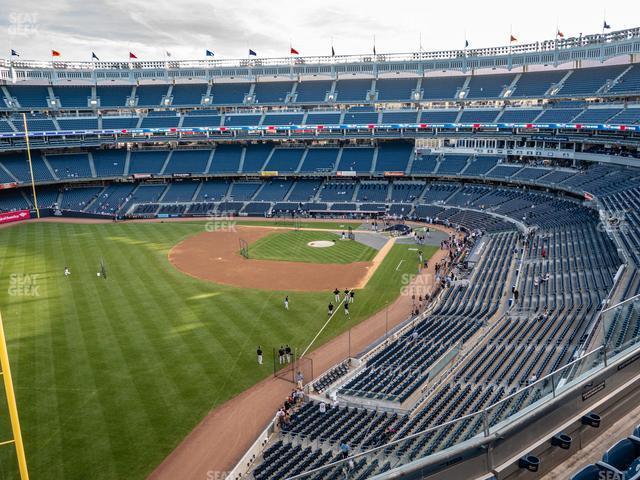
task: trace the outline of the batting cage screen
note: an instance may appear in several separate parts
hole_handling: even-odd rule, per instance
[[[313,362],[311,358],[306,357],[298,358],[299,353],[297,349],[292,350],[292,353],[288,356],[285,354],[281,361],[278,351],[280,348],[273,348],[273,361],[274,377],[293,383],[297,383],[299,374],[301,375],[303,385],[313,380]]]

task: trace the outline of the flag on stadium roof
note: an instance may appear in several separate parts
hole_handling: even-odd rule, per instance
[[[603,25],[603,29],[609,29],[612,27],[606,22],[608,21],[604,20]]]
[[[517,38],[512,34],[510,34],[510,42],[516,42],[517,40]]]
[[[95,59],[97,61],[99,61],[99,59],[97,55],[93,52],[92,53],[92,60]]]
[[[469,41],[465,39],[465,48],[468,48],[469,46]]]
[[[59,51],[53,50],[51,50],[51,56],[57,57],[61,55]]]
[[[257,53],[251,49],[249,49],[249,56],[257,56]]]
[[[331,55],[332,57],[335,56],[335,50],[332,44],[331,51]]]
[[[214,52],[211,52],[213,51],[207,49],[205,55],[205,56],[209,57],[213,57],[214,56]]]
[[[11,50],[11,56],[20,56],[17,52],[16,50],[12,49]]]
[[[169,51],[165,51],[165,53],[167,57],[171,57],[172,56],[170,52]]]
[[[293,55],[299,55],[299,53],[295,48],[291,47],[290,48],[290,53]]]
[[[564,38],[564,33],[559,30],[557,30],[557,37],[562,38]]]
[[[129,58],[132,59],[137,59],[137,57],[134,53],[130,52],[129,53]]]

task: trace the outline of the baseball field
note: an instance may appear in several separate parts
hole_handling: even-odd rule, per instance
[[[144,479],[211,409],[272,374],[272,349],[284,343],[303,350],[327,319],[326,306],[332,298],[330,291],[258,289],[209,281],[182,270],[171,261],[170,252],[182,245],[183,255],[189,240],[201,238],[210,247],[216,244],[216,233],[205,232],[203,223],[121,223],[91,224],[33,223],[0,229],[0,307],[4,321],[29,468],[32,479]],[[250,245],[250,252],[286,267],[288,250],[292,260],[311,268],[349,266],[349,262],[371,266],[377,250],[361,243],[337,240],[338,232],[264,231]],[[378,311],[399,295],[405,275],[417,272],[415,247],[395,244],[388,251],[357,296],[348,318],[339,312],[313,345],[319,345]],[[229,257],[209,266],[209,270],[250,266],[266,260],[242,259],[236,243],[229,245]],[[18,478],[8,449],[0,449],[0,479]],[[311,249],[306,243],[316,240],[336,241],[335,247]],[[255,351],[258,344],[266,351],[265,365],[257,366]],[[9,435],[4,417],[0,427],[0,441]],[[290,311],[283,310],[283,297],[290,296]],[[97,275],[102,259],[108,278]],[[423,247],[428,258],[436,249]],[[350,287],[336,281],[336,288]],[[246,227],[249,239],[253,227]],[[72,274],[62,274],[67,266]]]

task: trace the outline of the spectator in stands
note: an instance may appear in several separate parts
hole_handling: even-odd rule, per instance
[[[345,460],[349,455],[349,451],[350,449],[348,445],[344,439],[340,444],[340,450],[343,457]]]
[[[298,371],[296,375],[296,382],[299,389],[302,389],[303,387],[303,382],[304,378],[302,372],[300,371]]]
[[[326,403],[323,401],[321,401],[319,405],[319,412],[322,414],[326,413]]]
[[[263,363],[263,351],[262,351],[260,346],[258,346],[257,351],[257,360],[259,365],[262,365]]]

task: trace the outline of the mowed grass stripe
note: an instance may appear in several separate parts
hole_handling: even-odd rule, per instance
[[[371,261],[378,251],[357,241],[347,240],[342,240],[340,235],[330,232],[294,230],[277,232],[264,237],[249,245],[249,257],[253,259],[315,263],[330,264],[346,264],[356,262],[364,262]],[[313,241],[328,241],[335,242],[333,246],[322,248],[312,247],[307,244]]]
[[[96,225],[28,224],[0,231],[0,277],[8,283],[10,273],[42,273],[40,298],[10,296],[6,287],[0,292],[26,447],[33,478],[98,479],[143,479],[180,442],[209,410],[271,374],[272,348],[287,343],[294,348],[304,348],[326,320],[326,306],[332,298],[331,292],[290,293],[291,309],[285,313],[282,300],[289,292],[268,292],[222,286],[194,279],[176,270],[167,259],[167,251],[179,241],[202,230],[202,224],[115,224]],[[358,292],[350,320],[340,316],[321,338],[325,341],[384,306],[384,300],[398,294],[397,276],[388,280],[374,276],[368,287]],[[109,275],[106,281],[96,277],[100,257],[104,257]],[[260,344],[266,352],[265,364],[261,369],[256,365],[255,348]],[[398,274],[415,268],[416,262],[405,261]],[[61,270],[69,264],[73,275],[65,280]],[[379,295],[376,284],[386,284],[387,297]],[[394,270],[399,261],[390,254],[389,271]]]

